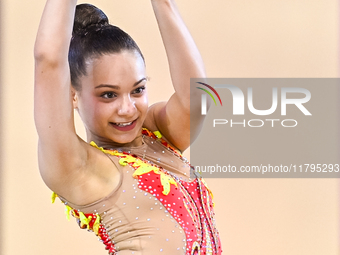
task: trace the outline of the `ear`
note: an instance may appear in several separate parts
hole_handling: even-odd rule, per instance
[[[78,109],[78,94],[76,90],[72,87],[71,88],[72,97],[73,101],[72,99],[73,103],[73,107],[74,109]]]

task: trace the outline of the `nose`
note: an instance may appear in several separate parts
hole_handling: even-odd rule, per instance
[[[124,116],[131,116],[135,114],[136,109],[135,105],[135,101],[128,95],[127,96],[123,96],[121,99],[118,110],[118,115]]]

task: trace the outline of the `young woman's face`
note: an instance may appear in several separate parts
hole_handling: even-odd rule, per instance
[[[146,82],[145,65],[143,60],[139,54],[131,51],[124,51],[120,53],[105,55],[93,60],[88,64],[87,71],[87,75],[81,78],[81,91],[76,93],[76,107],[85,125],[88,139],[104,145],[115,144],[128,144],[132,146],[140,145],[141,141],[135,138],[140,136],[142,126],[145,119],[148,107],[148,103],[146,89]]]

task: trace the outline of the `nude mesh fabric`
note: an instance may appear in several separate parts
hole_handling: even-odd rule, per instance
[[[178,204],[183,201],[183,195],[179,186],[176,188],[172,183],[172,193],[167,196],[171,196],[165,204],[166,196],[162,195],[158,198],[155,193],[160,193],[161,187],[151,187],[151,180],[158,177],[153,173],[147,173],[142,175],[140,180],[131,176],[135,170],[129,165],[123,166],[119,164],[119,160],[116,156],[108,155],[112,161],[118,168],[121,177],[118,187],[108,196],[100,200],[85,206],[79,206],[71,203],[62,198],[60,199],[71,207],[84,213],[97,213],[101,216],[102,222],[115,246],[118,255],[133,254],[141,255],[152,254],[191,254],[192,243],[188,244],[187,236],[185,230],[198,229],[198,232],[202,232],[201,239],[204,239],[208,233],[204,233],[195,226],[191,218],[196,216],[181,214],[182,220],[180,225],[179,223],[177,211],[172,209]],[[200,194],[197,186],[197,182],[193,181],[189,178],[190,170],[190,166],[168,149],[158,140],[145,136],[143,145],[135,148],[119,148],[118,151],[124,151],[149,161],[163,168],[177,178],[178,183],[183,180],[187,185],[186,189],[194,193],[197,201],[192,200],[191,206],[201,203],[197,198]],[[219,242],[218,235],[214,222],[211,222],[213,215],[209,215],[210,220],[202,218],[200,225],[213,225],[215,226],[209,228],[211,236],[216,235],[215,241],[212,237],[213,244],[220,247]],[[206,241],[202,241],[203,246],[207,246]],[[208,251],[200,254],[210,254]]]

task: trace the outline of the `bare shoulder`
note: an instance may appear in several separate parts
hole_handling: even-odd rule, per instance
[[[190,133],[185,131],[188,129],[182,127],[185,121],[178,119],[178,121],[173,121],[173,119],[169,117],[169,108],[167,110],[168,102],[159,102],[150,106],[143,126],[151,131],[158,131],[162,134],[164,139],[174,148],[176,148],[179,152],[183,152],[187,147],[187,140],[189,140]]]
[[[149,107],[146,118],[143,125],[146,128],[152,131],[154,131],[159,130],[159,126],[158,128],[157,123],[156,117],[157,119],[158,114],[161,110],[165,108],[167,102],[163,101],[165,102],[159,102],[154,104]]]

